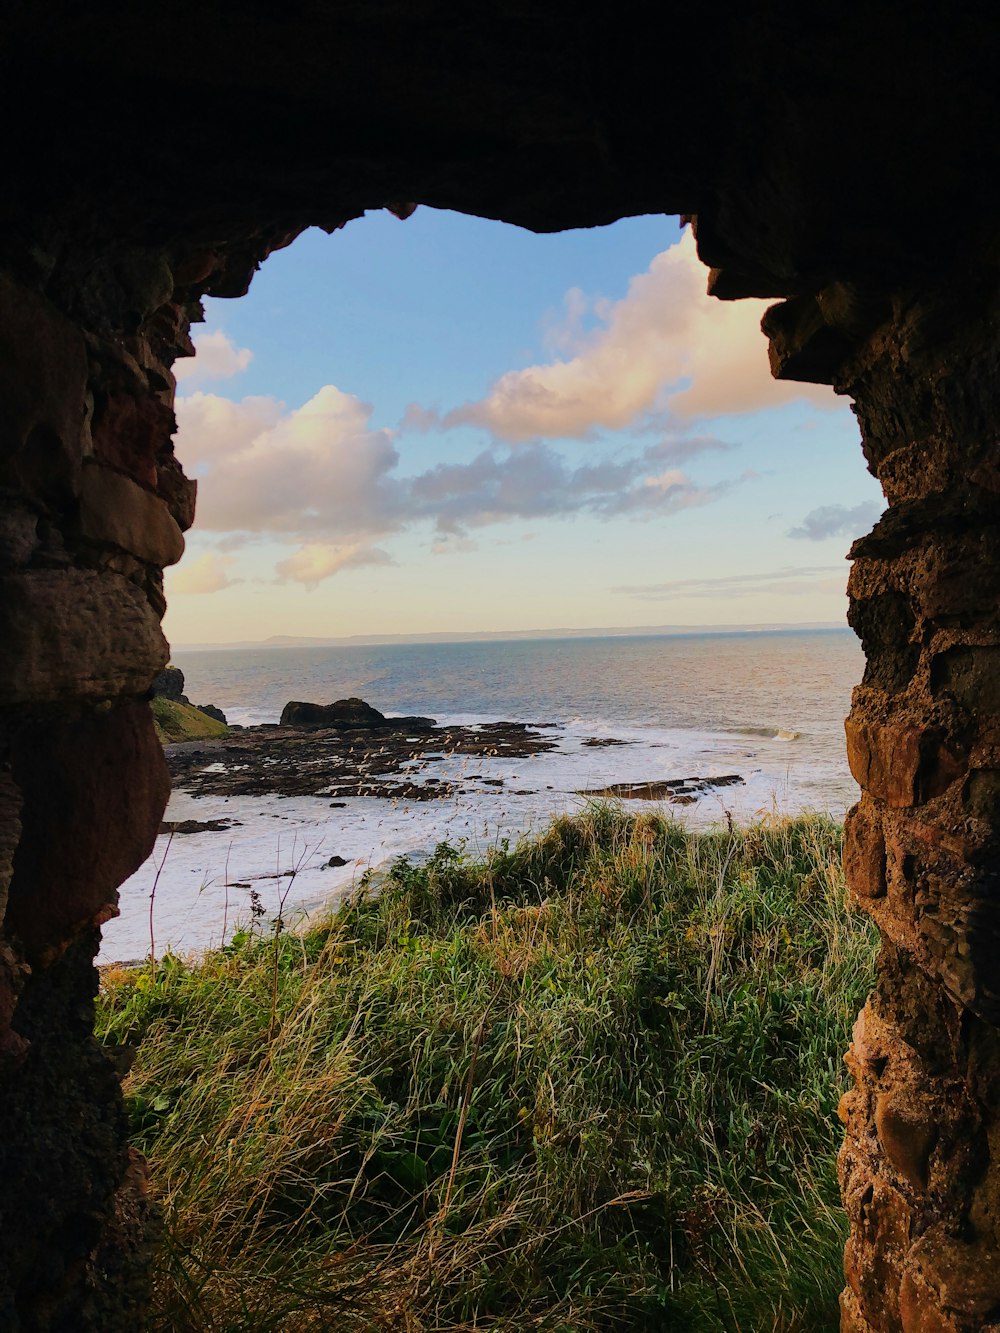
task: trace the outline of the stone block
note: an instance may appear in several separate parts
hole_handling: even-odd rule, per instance
[[[80,439],[85,413],[87,362],[83,336],[77,328],[42,297],[0,274],[0,416],[0,478],[18,488],[44,491],[70,480],[80,457]]]
[[[777,379],[833,384],[843,363],[854,349],[852,343],[839,329],[828,324],[815,296],[795,297],[769,308],[763,317],[761,327],[769,341],[769,352],[772,374]]]
[[[18,999],[30,970],[22,961],[9,943],[0,939],[0,1074],[7,1073],[21,1061],[27,1050],[27,1042],[11,1027]]]
[[[169,793],[170,779],[148,707],[143,701],[129,701],[107,711],[90,710],[74,718],[52,711],[21,726],[11,740],[11,772],[23,796],[22,831],[14,862],[5,926],[7,933],[19,939],[31,964],[49,965],[82,930],[102,923],[116,913],[117,886],[140,866],[151,852]]]
[[[167,505],[171,513],[182,531],[187,531],[193,524],[195,516],[197,492],[197,481],[186,477],[176,457],[172,453],[160,458],[157,467],[157,492]]]
[[[930,1107],[909,1090],[895,1089],[889,1092],[879,1093],[875,1102],[875,1126],[885,1157],[894,1170],[915,1189],[922,1190],[927,1189],[930,1154],[938,1138],[938,1128],[933,1118]]]
[[[925,616],[932,619],[946,618],[952,621],[957,617],[969,621],[984,616],[992,618],[1000,596],[1000,535],[988,526],[967,533],[935,535],[936,539],[914,571],[913,590]]]
[[[138,397],[120,392],[107,395],[97,409],[91,430],[95,457],[150,487],[157,486],[157,458],[169,445],[176,424],[171,408],[152,395]]]
[[[862,789],[894,808],[906,808],[922,804],[942,794],[964,772],[964,764],[937,728],[923,728],[911,722],[876,723],[852,716],[845,723],[848,759],[852,773]]]
[[[904,1256],[909,1246],[912,1212],[905,1199],[877,1173],[867,1155],[848,1140],[842,1148],[837,1162],[845,1208],[851,1223],[851,1237],[845,1250],[844,1269],[848,1286],[873,1327],[881,1331],[895,1329],[899,1287]]]
[[[877,813],[863,802],[851,808],[845,819],[844,840],[844,869],[849,890],[859,898],[870,899],[883,897],[886,892],[886,845]]]
[[[82,535],[89,540],[118,547],[134,555],[139,559],[162,568],[177,563],[183,553],[184,541],[180,528],[162,500],[121,473],[99,464],[90,464],[83,469],[80,494],[80,524]]]
[[[981,1328],[986,1320],[1000,1316],[1000,1249],[992,1237],[982,1236],[967,1240],[948,1234],[941,1223],[930,1227],[913,1246],[907,1266],[914,1275],[911,1283],[917,1308],[937,1308],[953,1317],[963,1327]],[[945,1329],[950,1333],[952,1325],[945,1324]]]
[[[5,649],[0,657],[0,705],[29,704],[144,693],[169,656],[157,616],[142,589],[119,575],[90,570],[62,570],[35,570],[0,578],[0,641]]]
[[[1000,716],[1000,648],[958,645],[936,655],[931,664],[931,683],[935,693],[949,694],[965,710],[973,716],[987,715]]]
[[[992,768],[976,768],[969,773],[963,789],[963,804],[970,815],[993,826],[1000,822],[1000,769]]]
[[[942,1311],[929,1287],[919,1276],[908,1270],[903,1277],[900,1289],[900,1317],[902,1333],[961,1333],[954,1321]]]

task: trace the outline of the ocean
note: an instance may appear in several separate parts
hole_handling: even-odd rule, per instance
[[[692,826],[810,809],[841,817],[858,795],[845,758],[843,722],[864,667],[860,645],[850,630],[831,630],[326,647],[177,651],[172,660],[184,671],[189,699],[222,708],[230,722],[244,725],[277,722],[284,704],[293,699],[320,703],[357,695],[386,714],[418,714],[460,724],[505,720],[559,725],[557,751],[518,759],[442,756],[433,769],[441,781],[475,764],[477,783],[464,782],[459,795],[429,802],[354,796],[337,808],[317,797],[200,797],[175,790],[166,818],[234,821],[228,830],[159,838],[152,857],[121,889],[121,915],[105,927],[102,960],[133,960],[169,948],[181,954],[218,944],[248,918],[251,887],[268,913],[293,920],[343,896],[367,868],[379,868],[401,854],[421,856],[445,838],[475,853],[543,827],[553,815],[583,807],[582,788],[739,773],[744,783],[709,792],[692,805],[670,810]],[[329,868],[330,856],[343,857],[347,865]]]

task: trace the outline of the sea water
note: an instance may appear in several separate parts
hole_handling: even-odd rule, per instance
[[[276,722],[285,703],[293,699],[324,703],[357,695],[387,714],[423,714],[446,724],[505,720],[556,724],[557,750],[525,759],[446,757],[432,766],[435,778],[461,782],[454,795],[427,802],[356,797],[333,809],[326,798],[172,796],[167,819],[234,820],[227,831],[159,838],[151,858],[121,889],[121,917],[105,926],[102,959],[136,959],[168,948],[182,953],[218,944],[247,918],[254,894],[269,920],[280,912],[289,921],[340,897],[366,872],[402,854],[421,856],[445,839],[477,855],[502,841],[541,829],[553,815],[582,808],[585,788],[737,773],[745,782],[704,795],[692,806],[666,808],[688,824],[700,828],[725,819],[814,810],[840,817],[858,796],[845,759],[843,721],[864,663],[857,639],[846,630],[618,637],[175,652],[173,660],[185,672],[187,697],[220,706],[233,724]],[[584,745],[594,739],[627,742],[610,746]],[[503,778],[502,789],[472,779]],[[348,862],[335,870],[326,865],[332,855]]]

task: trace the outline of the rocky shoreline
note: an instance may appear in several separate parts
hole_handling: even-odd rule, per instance
[[[374,797],[389,800],[438,800],[490,786],[504,789],[509,779],[484,775],[462,760],[530,759],[559,749],[561,723],[504,721],[467,725],[439,725],[425,717],[388,718],[356,698],[329,705],[287,704],[282,723],[248,727],[217,739],[185,742],[164,747],[174,786],[194,797],[276,796],[325,798],[332,806],[351,797]],[[743,782],[741,775],[727,774],[717,777],[670,778],[581,790],[576,794],[627,800],[654,800],[686,805],[710,790]],[[590,737],[581,744],[597,749],[629,743],[612,737]],[[448,763],[449,777],[438,778],[433,765],[458,760]],[[529,788],[509,786],[512,795],[534,795]],[[177,828],[164,831],[187,832],[194,829]]]

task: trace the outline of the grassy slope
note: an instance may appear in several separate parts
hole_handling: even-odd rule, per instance
[[[228,727],[194,707],[156,696],[151,702],[155,729],[162,744],[224,736],[229,734]]]
[[[126,1090],[140,1145],[149,1156],[167,1214],[152,1327],[165,1329],[512,1330],[835,1330],[843,1229],[834,1175],[843,1049],[870,982],[875,944],[870,927],[844,910],[837,828],[815,819],[698,836],[658,817],[599,808],[556,822],[544,837],[475,867],[444,847],[426,869],[401,862],[377,896],[365,894],[309,935],[246,936],[191,970],[168,958],[156,971],[113,977],[101,1006],[106,1040],[141,1042]]]

